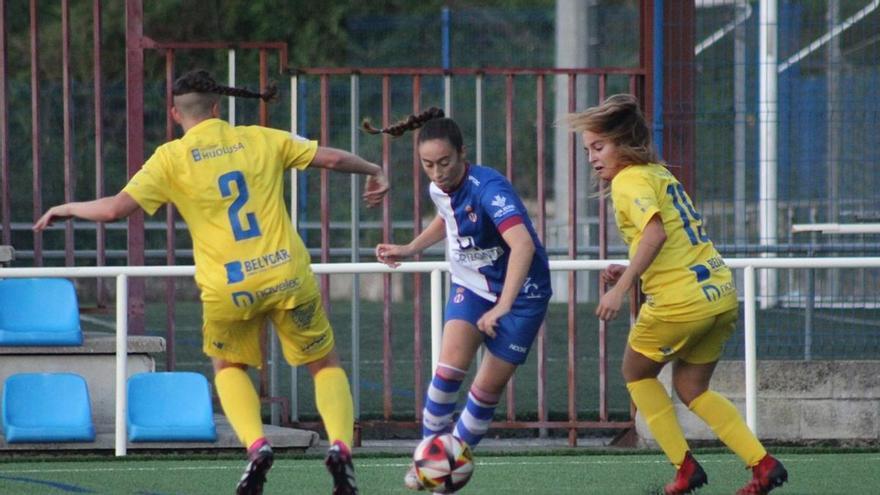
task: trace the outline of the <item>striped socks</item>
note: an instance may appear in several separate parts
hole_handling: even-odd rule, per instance
[[[423,413],[422,437],[427,437],[434,434],[446,433],[451,430],[452,421],[460,387],[465,376],[465,370],[461,370],[454,367],[439,363],[435,374],[427,391]]]
[[[500,394],[492,394],[472,387],[468,395],[467,403],[455,427],[455,436],[461,439],[473,448],[479,443],[488,430],[494,415],[494,411],[498,404],[500,398]]]

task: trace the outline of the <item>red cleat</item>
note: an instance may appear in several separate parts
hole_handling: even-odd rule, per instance
[[[753,473],[753,477],[744,487],[737,491],[737,495],[763,495],[768,493],[773,489],[780,486],[787,481],[788,474],[782,463],[768,454],[763,457],[759,463],[752,468]]]
[[[358,495],[358,489],[355,480],[355,476],[351,452],[348,446],[340,440],[336,440],[331,446],[325,460],[325,464],[333,479],[334,486],[333,491],[333,495]]]
[[[696,489],[706,484],[708,480],[706,473],[696,460],[693,457],[690,452],[687,452],[683,461],[677,472],[674,480],[665,486],[664,491],[665,495],[679,495],[690,494]]]

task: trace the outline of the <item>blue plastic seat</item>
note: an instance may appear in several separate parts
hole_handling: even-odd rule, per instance
[[[172,441],[205,441],[212,442],[216,440],[216,430],[213,418],[213,409],[209,384],[203,375],[190,372],[159,372],[138,374],[129,378],[127,385],[128,401],[128,412],[127,423],[129,440],[133,442]]]
[[[80,375],[69,373],[20,373],[8,377],[4,383],[2,403],[2,421],[5,438],[8,443],[47,442],[92,442],[95,438],[95,431],[92,420],[88,389],[85,381]]]
[[[0,345],[11,346],[30,346],[81,345],[83,340],[80,324],[78,302],[74,285],[70,280],[53,278],[36,278],[32,279],[0,279]]]

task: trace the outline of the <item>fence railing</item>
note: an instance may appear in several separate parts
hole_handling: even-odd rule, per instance
[[[192,277],[195,273],[194,266],[128,266],[124,267],[62,267],[8,268],[0,269],[0,278],[26,277],[100,278],[116,277],[116,310],[115,451],[117,456],[125,456],[127,451],[126,430],[127,400],[126,396],[128,317],[127,310],[128,283],[130,278],[157,277]],[[763,269],[880,268],[880,257],[854,257],[850,258],[734,258],[725,260],[731,268],[744,270],[742,294],[744,305],[745,349],[746,419],[750,428],[757,432],[758,426],[756,404],[757,397],[756,344],[756,286],[755,271]],[[448,271],[448,262],[407,262],[394,269],[379,263],[312,264],[313,271],[318,275],[349,274],[430,273],[431,355],[433,369],[437,363],[441,338],[443,301],[442,296],[443,273]],[[563,271],[601,270],[613,263],[626,264],[626,260],[551,260],[550,270]],[[568,421],[556,422],[543,421],[529,422],[528,427],[560,427],[574,430],[591,426],[591,422],[577,421],[576,412],[570,411]],[[602,426],[630,427],[632,422],[606,422]],[[353,362],[353,386],[358,387],[357,362]]]

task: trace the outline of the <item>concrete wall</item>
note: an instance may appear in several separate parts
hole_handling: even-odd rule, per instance
[[[876,441],[880,438],[880,361],[764,361],[758,363],[757,420],[758,437],[764,440],[774,440],[790,442],[826,440],[841,440]],[[745,412],[745,375],[743,361],[721,361],[713,377],[712,388],[732,401],[744,416]],[[674,398],[677,415],[687,438],[694,440],[716,440],[713,432],[678,399]],[[639,413],[635,420],[640,445],[657,447],[642,417]],[[671,366],[666,367],[660,377],[667,389],[671,389]]]
[[[86,333],[83,346],[63,347],[0,347],[0,395],[7,376],[18,373],[51,372],[67,372],[79,374],[86,380],[90,397],[93,420],[95,424],[113,424],[115,416],[115,337]],[[164,338],[156,337],[129,337],[127,370],[129,377],[138,373],[155,371],[155,363],[151,353],[163,352],[165,348]]]

